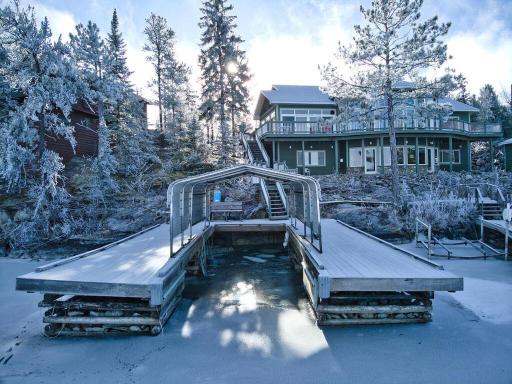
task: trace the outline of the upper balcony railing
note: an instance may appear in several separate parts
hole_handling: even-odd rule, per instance
[[[361,133],[372,132],[387,132],[388,128],[386,124],[382,124],[382,121],[376,121],[380,124],[371,124],[367,126],[360,123],[338,123],[331,121],[308,121],[304,122],[290,121],[273,121],[262,124],[256,131],[256,135],[261,136],[269,134],[276,135],[317,135]],[[502,128],[500,124],[492,123],[471,123],[455,120],[442,121],[431,119],[425,122],[416,122],[409,124],[403,121],[397,121],[395,129],[399,132],[410,131],[414,132],[421,131],[434,131],[450,133],[485,134],[498,134],[502,133]]]

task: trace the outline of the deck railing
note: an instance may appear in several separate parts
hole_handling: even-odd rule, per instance
[[[386,124],[381,124],[381,122],[364,125],[360,123],[344,123],[329,121],[273,121],[262,124],[256,131],[256,136],[263,136],[268,134],[277,135],[312,135],[353,133],[362,132],[387,132],[388,128]],[[474,134],[498,134],[502,132],[502,128],[500,124],[492,123],[471,123],[455,120],[442,121],[431,119],[427,121],[416,121],[412,123],[408,123],[403,121],[396,121],[396,127],[397,131],[433,131],[463,133]]]

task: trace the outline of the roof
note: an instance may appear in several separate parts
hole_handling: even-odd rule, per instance
[[[452,111],[457,112],[479,112],[479,109],[467,104],[448,98],[440,98],[439,101],[440,104],[450,104],[452,108]]]
[[[316,105],[328,105],[337,106],[336,102],[325,93],[321,91],[319,86],[303,85],[273,85],[271,90],[265,90],[260,92],[257,105],[255,112],[255,118],[259,120],[265,100],[271,105],[280,104],[293,104]]]
[[[312,85],[273,85],[271,90],[264,90],[260,92],[254,116],[255,119],[259,119],[263,110],[264,105],[266,101],[271,105],[282,104],[326,105],[330,105],[337,106],[336,102],[327,94],[321,91],[320,87]],[[448,98],[439,98],[439,104],[449,104],[454,112],[479,112],[479,109],[467,104]],[[414,82],[400,81],[395,83],[395,88],[414,88]]]
[[[508,145],[512,144],[512,138],[508,138],[497,144],[499,146]]]

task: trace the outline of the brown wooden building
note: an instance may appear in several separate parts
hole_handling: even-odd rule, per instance
[[[96,113],[88,106],[81,102],[74,105],[70,115],[70,119],[75,129],[74,133],[76,144],[74,153],[70,143],[63,136],[51,136],[47,135],[46,142],[47,148],[57,152],[63,159],[66,162],[70,160],[75,156],[88,157],[93,157],[97,155],[98,139],[98,118]]]

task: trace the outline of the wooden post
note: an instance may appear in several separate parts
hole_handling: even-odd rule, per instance
[[[416,136],[415,141],[415,161],[416,175],[420,174],[419,173],[419,140],[418,136]]]
[[[339,147],[338,149],[339,144],[337,138],[334,143],[335,147],[335,170],[336,174],[339,174]]]
[[[472,156],[471,147],[471,143],[470,141],[466,141],[468,157],[468,171],[471,172],[472,172]]]
[[[428,226],[427,232],[428,230],[428,257],[430,260],[431,256],[431,252],[432,253],[431,249],[431,245],[432,229],[430,223]]]
[[[349,163],[349,145],[348,140],[345,140],[345,160],[344,158],[345,164],[345,168],[347,173],[348,173]]]
[[[302,174],[305,175],[305,146],[304,141],[303,139],[301,143],[302,147]]]
[[[508,253],[509,231],[509,220],[505,220],[505,259],[507,262],[508,258]]]
[[[449,137],[449,154],[450,156],[449,169],[451,173],[453,170],[453,140],[451,134]]]
[[[382,136],[379,138],[381,150],[380,154],[381,160],[381,169],[383,175],[385,170],[384,157],[384,137]]]
[[[276,152],[275,148],[276,144],[274,140],[272,142],[272,166],[274,166],[276,161]]]

